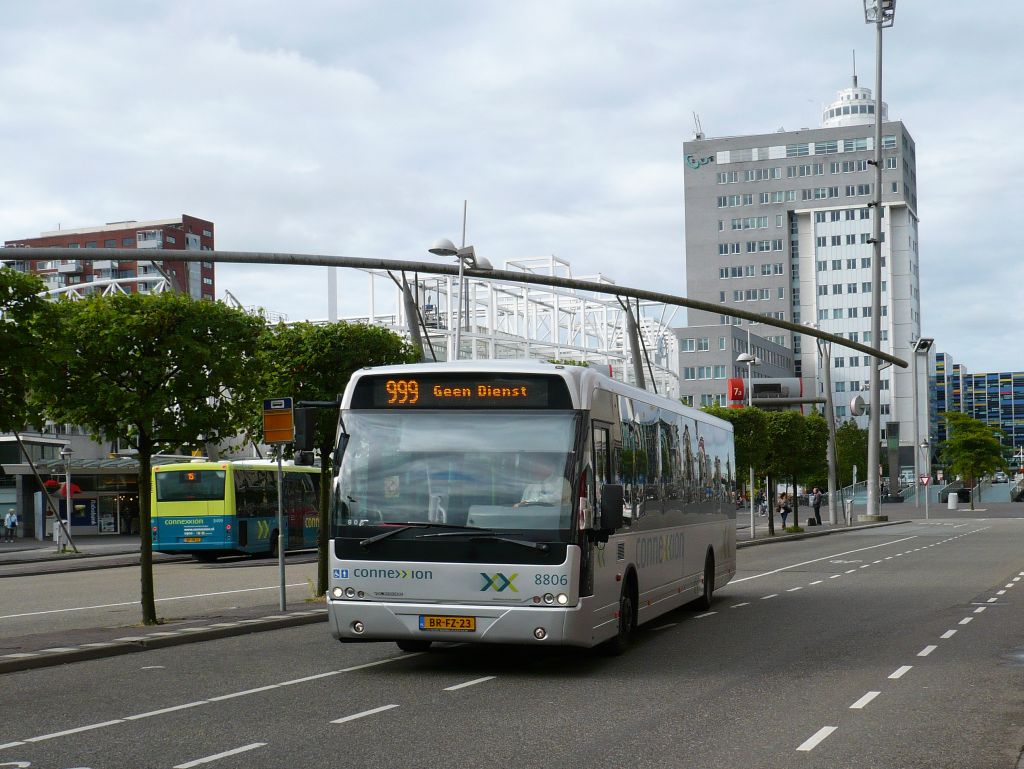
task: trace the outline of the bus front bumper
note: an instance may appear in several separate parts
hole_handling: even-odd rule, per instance
[[[592,646],[595,642],[592,628],[586,619],[592,615],[585,597],[574,607],[515,607],[490,605],[391,603],[328,599],[328,612],[332,635],[341,641],[393,641],[406,640],[475,643]],[[473,618],[474,630],[421,630],[423,617],[442,617]]]

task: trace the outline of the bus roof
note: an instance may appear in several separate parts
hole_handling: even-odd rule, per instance
[[[161,472],[189,470],[248,469],[277,470],[276,461],[268,460],[255,460],[195,461],[166,464],[153,467],[153,470]],[[304,472],[320,472],[319,468],[302,465],[296,465],[291,461],[282,462],[282,470],[291,472],[295,471]]]
[[[352,394],[359,379],[368,375],[401,375],[439,373],[470,373],[549,374],[559,376],[567,382],[575,409],[589,409],[594,391],[600,389],[645,402],[649,404],[686,412],[694,419],[719,426],[732,433],[732,424],[702,411],[685,406],[680,402],[613,379],[598,368],[534,360],[478,360],[468,361],[406,364],[364,368],[354,373],[343,396],[342,409],[350,408]]]

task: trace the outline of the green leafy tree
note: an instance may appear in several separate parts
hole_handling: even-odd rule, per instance
[[[859,468],[859,476],[862,480],[866,477],[868,450],[868,433],[866,429],[859,428],[855,421],[850,419],[838,426],[836,432],[837,473],[838,485],[842,488],[853,483],[853,466]]]
[[[166,293],[155,295],[125,294],[55,303],[59,375],[36,378],[36,394],[53,420],[86,426],[97,440],[102,436],[123,440],[136,449],[139,463],[142,622],[156,625],[152,564],[151,495],[151,459],[155,452],[208,442],[231,440],[252,418],[258,407],[253,385],[259,378],[257,353],[265,325],[263,320],[217,302],[193,300],[183,294]]]
[[[940,446],[940,457],[946,464],[951,474],[960,476],[969,482],[969,487],[973,489],[977,480],[987,474],[999,469],[1008,470],[999,438],[1001,432],[979,420],[958,412],[944,412],[941,416],[946,419],[948,430],[947,440]],[[972,492],[969,509],[974,510],[974,501]]]
[[[768,460],[769,479],[783,479],[791,483],[793,487],[791,502],[793,510],[793,525],[789,528],[797,528],[798,512],[796,493],[796,480],[803,466],[803,455],[805,443],[804,426],[804,418],[801,413],[793,410],[768,412],[768,443],[771,451]],[[773,490],[774,484],[770,482],[769,487]]]
[[[382,327],[362,324],[339,323],[323,325],[298,323],[291,325],[279,325],[270,332],[265,352],[267,376],[265,380],[266,396],[289,396],[298,401],[334,401],[344,390],[352,374],[363,367],[417,362],[420,358],[418,352],[400,336]],[[328,508],[332,467],[332,451],[336,438],[338,411],[333,409],[319,410],[316,421],[315,442],[320,458],[320,481],[317,595],[323,595],[328,587],[327,574]]]
[[[0,432],[7,433],[22,431],[28,424],[41,422],[30,398],[30,381],[49,367],[52,356],[49,347],[53,340],[52,304],[39,296],[46,286],[37,278],[17,271],[9,267],[0,267],[0,404]]]
[[[803,416],[803,439],[798,466],[797,477],[808,491],[812,486],[818,486],[827,490],[828,465],[827,460],[828,426],[824,417],[816,412]]]

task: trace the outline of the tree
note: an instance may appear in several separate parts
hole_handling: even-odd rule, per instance
[[[257,408],[254,384],[259,378],[257,354],[265,325],[264,321],[218,302],[196,301],[182,294],[166,293],[156,295],[126,294],[59,302],[54,306],[58,323],[56,339],[59,376],[37,377],[36,392],[51,419],[86,426],[97,440],[102,436],[123,440],[136,449],[139,463],[142,622],[156,625],[152,564],[151,495],[151,458],[156,451],[231,439],[252,420]]]
[[[797,470],[797,478],[803,481],[806,490],[812,486],[827,487],[828,464],[827,460],[828,426],[824,417],[815,411],[803,417],[803,438]]]
[[[965,414],[954,412],[944,412],[941,416],[945,418],[947,423],[947,439],[940,447],[940,456],[947,466],[951,475],[958,475],[969,481],[969,487],[973,489],[977,479],[998,469],[1008,470],[998,436],[1001,431]],[[974,510],[974,501],[972,492],[969,509]]]
[[[265,352],[267,376],[265,382],[267,396],[290,396],[295,400],[334,401],[344,390],[352,374],[359,369],[368,366],[408,363],[419,361],[420,354],[400,336],[382,327],[361,324],[339,323],[324,325],[299,323],[287,326],[280,324],[270,332]],[[338,416],[337,410],[324,409],[319,412],[316,420],[315,443],[320,455],[320,481],[317,595],[323,595],[328,587],[327,573],[328,507],[333,454]]]
[[[768,442],[770,449],[770,455],[768,459],[769,477],[777,477],[792,481],[793,527],[798,527],[798,510],[796,494],[796,480],[803,466],[803,455],[805,444],[804,419],[801,413],[793,410],[768,412]]]
[[[859,469],[861,479],[866,478],[868,449],[868,434],[866,429],[859,428],[854,420],[850,419],[838,426],[836,431],[837,481],[840,488],[853,483],[853,466]]]
[[[30,397],[30,382],[34,374],[48,367],[51,355],[47,348],[52,340],[52,305],[38,294],[46,288],[39,279],[5,266],[0,268],[0,363],[0,422],[0,434],[22,431],[29,423],[40,423],[38,411],[33,409]]]

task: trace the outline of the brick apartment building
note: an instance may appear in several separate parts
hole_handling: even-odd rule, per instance
[[[146,291],[163,277],[151,260],[136,258],[132,260],[36,260],[26,253],[12,253],[6,249],[53,247],[76,248],[102,248],[188,250],[214,250],[214,223],[184,214],[176,218],[141,222],[132,220],[113,222],[100,226],[43,232],[39,236],[5,241],[0,258],[20,271],[38,275],[51,290],[75,288],[83,293],[101,290],[119,280],[119,287],[126,292]],[[215,271],[213,262],[190,262],[163,260],[160,265],[177,290],[198,299],[214,300],[215,296]]]

